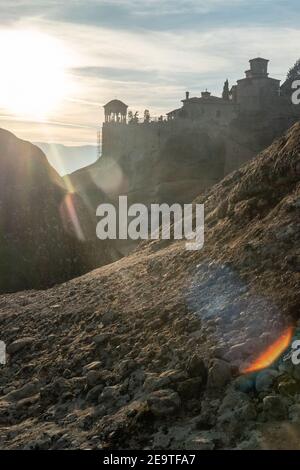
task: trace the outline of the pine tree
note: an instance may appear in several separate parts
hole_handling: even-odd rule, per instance
[[[144,123],[149,123],[151,118],[150,115],[150,113],[148,109],[145,109],[144,114]]]
[[[287,80],[295,80],[300,78],[300,59],[298,59],[294,65],[294,66],[289,69],[287,76]]]
[[[288,70],[286,81],[282,84],[281,89],[281,95],[290,97],[293,91],[292,85],[295,80],[299,80],[300,78],[300,59],[298,59],[293,66]]]
[[[139,113],[137,110],[134,114],[133,121],[134,123],[138,123],[139,121]]]
[[[134,118],[133,113],[130,109],[130,111],[128,111],[128,123],[131,124],[135,121],[133,121]]]
[[[229,100],[230,96],[229,87],[229,83],[228,79],[227,79],[224,84],[223,90],[222,97],[224,100]]]

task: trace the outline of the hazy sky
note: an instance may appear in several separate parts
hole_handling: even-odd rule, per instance
[[[197,96],[205,87],[216,94],[220,94],[224,80],[228,77],[231,83],[242,77],[248,66],[248,59],[259,55],[270,59],[270,75],[280,79],[284,78],[287,70],[300,56],[300,12],[298,0],[109,0],[0,0],[0,30],[27,31],[45,35],[52,40],[63,58],[68,88],[56,107],[48,114],[43,123],[37,118],[23,115],[0,103],[0,126],[11,130],[21,137],[34,141],[58,142],[73,145],[96,142],[96,131],[103,118],[102,105],[113,98],[122,99],[132,109],[142,112],[147,107],[153,115],[161,115],[178,106],[186,90]],[[7,51],[14,57],[14,74],[21,78],[27,67],[22,58],[24,54],[21,46],[10,50],[10,41],[0,39],[0,52]],[[43,69],[47,65],[49,51],[43,52],[43,41],[36,40],[30,46],[31,54]],[[45,80],[43,93],[49,93],[55,79]],[[20,71],[15,66],[21,61]]]

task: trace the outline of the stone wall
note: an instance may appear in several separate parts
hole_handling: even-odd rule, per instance
[[[279,89],[280,81],[266,77],[264,78],[260,77],[254,78],[246,78],[238,81],[237,92],[236,97],[238,105],[239,104],[241,112],[250,112],[262,110],[264,109],[272,103],[279,104]]]
[[[230,101],[226,101],[219,99],[212,100],[208,98],[207,100],[203,99],[199,99],[198,101],[188,100],[184,103],[183,109],[178,112],[183,114],[186,118],[198,121],[202,125],[208,122],[207,121],[215,123],[222,126],[228,126],[229,124],[237,115],[239,107],[236,103]]]
[[[238,117],[232,121],[230,125],[223,125],[212,120],[208,121],[179,118],[169,121],[131,124],[107,123],[103,124],[103,156],[101,166],[104,167],[104,162],[111,160],[120,166],[122,174],[126,174],[126,193],[143,192],[145,183],[156,188],[160,185],[178,184],[186,184],[185,194],[192,196],[194,192],[199,192],[197,187],[192,188],[191,179],[201,180],[201,190],[209,187],[229,173],[239,168],[259,152],[268,146],[276,138],[280,136],[291,126],[300,119],[300,106],[296,106],[279,96],[277,101],[270,104],[265,112],[240,113]]]
[[[135,164],[139,167],[143,161],[146,167],[148,159],[160,166],[160,159],[164,165],[167,159],[170,166],[175,165],[178,159],[182,160],[181,165],[187,165],[191,158],[195,161],[199,159],[206,163],[203,169],[209,176],[209,183],[212,184],[231,171],[238,168],[253,156],[254,152],[243,145],[243,139],[239,137],[238,133],[232,138],[228,126],[223,126],[213,122],[193,121],[189,119],[178,119],[170,121],[126,125],[118,124],[103,124],[103,159],[112,159],[119,162],[123,167],[123,162],[130,162],[130,166]],[[203,133],[216,143],[215,154],[207,155],[208,161],[203,157],[201,138]],[[183,174],[177,176],[178,180],[185,178]],[[221,162],[214,171],[218,158]],[[215,178],[211,172],[216,171]],[[207,168],[211,164],[213,170]],[[155,167],[152,172],[156,172]],[[197,156],[197,148],[199,151]]]

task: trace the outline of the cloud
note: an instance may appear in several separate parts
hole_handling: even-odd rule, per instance
[[[224,80],[228,77],[231,83],[242,77],[251,57],[261,55],[270,59],[270,75],[283,80],[288,69],[298,58],[298,46],[300,38],[298,9],[295,0],[255,0],[251,2],[244,0],[91,0],[82,1],[30,0],[2,0],[0,6],[0,24],[5,25],[8,20],[11,27],[35,29],[48,34],[61,41],[72,54],[69,64],[69,75],[76,86],[73,94],[69,100],[65,100],[63,107],[50,118],[49,129],[51,141],[70,142],[74,133],[74,139],[82,138],[84,142],[95,143],[95,128],[101,125],[103,104],[115,97],[123,100],[132,108],[142,111],[148,107],[153,115],[163,114],[171,109],[179,106],[185,90],[190,90],[193,95],[198,95],[206,87],[216,94],[220,94]],[[23,137],[33,129],[34,140],[46,140],[37,135],[41,127],[36,123],[15,124]],[[81,127],[78,132],[63,123]]]
[[[30,17],[49,17],[56,14],[59,10],[59,6],[62,3],[57,0],[37,0],[39,1],[31,0],[14,0],[13,2],[10,0],[1,0],[0,7],[0,24],[5,25],[10,24],[20,19]]]
[[[0,6],[0,16],[2,23],[29,17],[46,18],[55,21],[98,26],[129,30],[133,31],[139,29],[163,31],[170,30],[184,31],[193,28],[209,29],[214,26],[245,24],[250,24],[254,22],[258,24],[284,24],[285,20],[291,25],[297,25],[297,0],[251,0],[195,0],[84,0],[64,0],[17,0],[13,2],[9,0],[2,0]]]
[[[275,73],[280,73],[284,75],[285,71],[298,56],[298,47],[300,36],[299,28],[285,27],[278,28],[257,26],[241,27],[219,27],[204,31],[192,30],[181,33],[166,31],[129,31],[85,25],[40,21],[24,23],[28,26],[40,27],[44,31],[59,38],[65,43],[68,50],[74,50],[74,59],[71,73],[91,79],[91,83],[96,79],[118,81],[148,82],[155,83],[163,79],[168,82],[194,75],[210,80],[226,73],[239,78],[247,64],[248,59],[257,55],[264,55],[271,59],[271,66],[275,68]]]
[[[153,114],[165,112],[173,107],[177,107],[186,89],[190,89],[193,94],[199,94],[203,88],[209,88],[216,93],[220,93],[224,81],[227,77],[234,81],[243,76],[244,70],[248,67],[247,60],[254,56],[261,55],[271,59],[270,74],[283,78],[287,70],[298,57],[298,48],[300,33],[298,29],[289,28],[255,27],[215,28],[205,31],[190,30],[182,34],[169,31],[129,31],[84,25],[61,23],[39,19],[18,22],[19,26],[39,28],[43,31],[60,39],[73,54],[74,58],[69,73],[76,84],[76,93],[73,97],[73,103],[65,103],[63,112],[65,117],[57,120],[69,120],[91,124],[101,121],[100,110],[95,109],[95,103],[99,103],[99,107],[113,97],[119,97],[135,108],[153,108]]]

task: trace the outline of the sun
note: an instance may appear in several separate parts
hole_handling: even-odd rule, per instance
[[[19,116],[37,119],[45,119],[60,105],[70,90],[70,85],[67,73],[69,58],[67,51],[62,43],[49,35],[40,32],[28,30],[0,30],[1,58],[0,87],[0,108]]]

